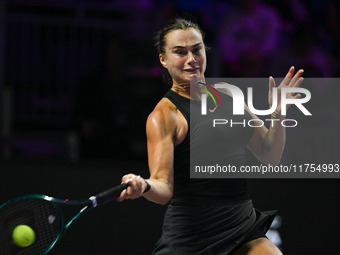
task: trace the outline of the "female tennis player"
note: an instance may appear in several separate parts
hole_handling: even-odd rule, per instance
[[[122,192],[118,200],[135,199],[142,196],[151,201],[164,205],[170,202],[164,218],[162,236],[156,244],[152,254],[160,255],[183,254],[187,255],[220,254],[247,255],[258,254],[265,255],[269,254],[273,255],[282,254],[280,250],[266,238],[265,234],[275,216],[276,211],[260,212],[254,208],[248,194],[246,179],[190,179],[189,167],[190,161],[190,142],[202,149],[202,157],[213,158],[217,153],[207,150],[200,137],[190,134],[189,129],[204,128],[204,123],[190,121],[190,102],[201,99],[201,91],[190,86],[190,78],[197,78],[203,82],[207,63],[206,58],[206,47],[203,40],[204,34],[196,23],[185,19],[175,19],[166,24],[164,28],[159,32],[157,46],[161,63],[171,76],[172,86],[148,117],[146,127],[150,178],[146,180],[133,174],[124,175],[121,182],[126,183],[130,186]],[[247,146],[262,163],[274,165],[278,164],[281,158],[285,143],[285,130],[279,122],[275,122],[272,127],[241,128],[231,134],[224,129],[221,133],[205,134],[226,143],[223,158],[225,165],[245,164],[245,150]],[[281,115],[281,103],[280,90],[284,87],[298,87],[302,81],[303,70],[299,70],[294,76],[294,67],[291,67],[284,80],[278,87],[278,104],[273,117],[282,119],[286,118]],[[270,78],[269,83],[269,105],[273,100],[272,90],[275,85],[274,79]],[[232,100],[231,94],[226,91],[219,93],[223,102]],[[254,119],[259,119],[245,106],[246,114],[243,118]],[[287,98],[297,98],[301,95],[287,94]],[[225,115],[222,119],[229,119]],[[196,114],[194,110],[191,114]]]

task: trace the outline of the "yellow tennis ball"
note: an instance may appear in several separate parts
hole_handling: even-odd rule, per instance
[[[35,234],[34,230],[30,227],[26,225],[18,225],[13,231],[13,232],[12,236],[14,244],[21,247],[27,247],[33,244],[35,240]]]

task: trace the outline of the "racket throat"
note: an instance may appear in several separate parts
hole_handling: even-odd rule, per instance
[[[90,199],[94,208],[95,207],[98,205],[96,196],[92,196],[88,199]]]

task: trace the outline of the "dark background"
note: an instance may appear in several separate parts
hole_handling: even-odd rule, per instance
[[[338,113],[340,109],[338,97],[340,90],[336,83],[339,72],[339,4],[335,1],[292,1],[159,1],[153,0],[115,1],[18,1],[0,1],[0,103],[1,153],[0,203],[25,193],[40,193],[62,198],[77,199],[90,196],[119,183],[124,174],[131,172],[149,177],[146,154],[145,122],[148,115],[169,87],[162,82],[162,71],[152,39],[167,19],[182,13],[194,15],[207,34],[204,41],[212,48],[208,53],[207,77],[276,77],[278,84],[291,65],[305,69],[305,78],[334,78],[330,86],[322,81],[308,84],[307,89],[311,91],[312,99],[305,107],[314,115],[306,118],[298,109],[291,107],[287,116],[299,120],[299,127],[287,130],[287,141],[282,164],[339,163]],[[285,254],[337,254],[340,222],[338,216],[340,185],[339,179],[250,179],[249,184],[250,192],[256,208],[263,210],[278,209],[283,221],[279,231],[282,240],[281,248]],[[161,233],[162,220],[166,207],[151,203],[142,198],[134,201],[114,202],[89,212],[69,230],[51,254],[150,254]],[[254,88],[255,106],[267,108],[267,83],[260,88]],[[258,13],[248,23],[241,18],[247,13]],[[72,215],[72,208],[66,208],[67,217]],[[249,161],[256,164],[256,160],[249,153]],[[249,42],[242,46],[236,39]],[[271,17],[263,21],[258,17]]]

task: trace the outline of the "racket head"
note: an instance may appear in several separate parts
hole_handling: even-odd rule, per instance
[[[55,244],[61,236],[64,230],[64,219],[62,211],[57,203],[53,202],[54,198],[43,195],[26,195],[11,200],[4,204],[0,208],[0,254],[4,255],[17,254],[23,255],[46,254]],[[27,247],[19,247],[13,243],[12,236],[13,230],[19,225],[26,225],[30,227],[34,230],[36,238],[34,243]]]
[[[104,204],[118,197],[120,193],[129,185],[121,184],[85,200],[64,200],[51,197],[44,195],[27,195],[15,198],[0,206],[0,255],[10,255],[14,254],[19,255],[46,255],[54,246],[68,227],[88,211],[94,207]],[[19,225],[27,225],[33,229],[36,236],[35,241],[32,245],[23,248],[18,246],[13,243],[12,236],[13,230]],[[63,204],[68,205],[87,205],[79,212],[65,225],[63,213],[59,205]]]

